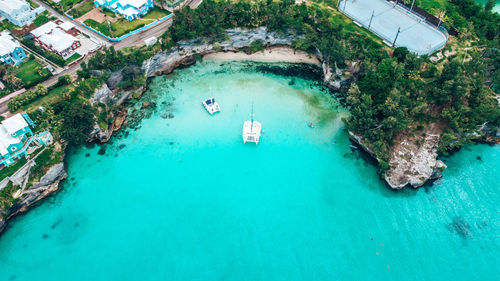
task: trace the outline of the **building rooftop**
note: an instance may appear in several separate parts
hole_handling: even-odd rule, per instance
[[[29,5],[26,1],[22,0],[0,0],[0,9],[8,14],[12,13],[12,12],[21,8],[26,5]]]
[[[4,32],[0,33],[0,56],[3,56],[9,54],[13,52],[15,48],[20,47],[20,44],[7,32]]]
[[[5,155],[9,153],[8,148],[10,145],[15,144],[20,142],[20,140],[12,136],[12,134],[28,126],[27,122],[25,120],[19,113],[1,122],[0,127],[0,155]]]
[[[13,134],[22,129],[28,126],[28,124],[21,114],[18,113],[13,116],[2,121],[1,124],[6,130],[9,134]]]
[[[65,22],[59,25],[53,22],[49,22],[30,32],[35,36],[39,38],[40,41],[49,46],[52,46],[52,49],[58,52],[61,52],[71,47],[75,40],[77,40],[75,37],[63,31],[64,30],[68,30],[74,27],[73,23]]]
[[[70,30],[76,26],[73,23],[69,22],[63,22],[63,23],[59,25],[59,27],[66,31]]]
[[[44,34],[50,33],[51,31],[57,27],[57,24],[51,21],[31,31],[31,34],[35,36],[35,37],[39,37]]]

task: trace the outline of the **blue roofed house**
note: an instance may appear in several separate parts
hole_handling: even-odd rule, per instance
[[[106,9],[110,10],[115,13],[121,14],[125,18],[130,21],[134,20],[134,19],[146,14],[154,5],[153,0],[94,0],[95,7],[101,7],[102,9]]]
[[[52,143],[52,135],[48,132],[43,132],[35,136],[30,128],[30,126],[36,125],[34,123],[26,113],[22,114],[17,114],[0,122],[0,169],[10,165],[28,154],[38,147]]]
[[[0,32],[0,63],[7,63],[15,65],[19,65],[26,56],[26,54],[18,41],[13,38],[7,31]]]

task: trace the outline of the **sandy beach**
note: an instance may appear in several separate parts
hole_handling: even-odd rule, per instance
[[[234,60],[247,60],[265,62],[281,62],[300,63],[304,63],[320,65],[320,61],[314,56],[302,51],[296,51],[289,47],[279,46],[281,47],[274,47],[266,48],[264,51],[251,54],[250,55],[243,52],[218,52],[210,54],[205,55],[204,58],[208,59],[227,60],[229,61]]]

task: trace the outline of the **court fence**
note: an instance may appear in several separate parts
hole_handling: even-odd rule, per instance
[[[415,11],[415,8],[425,12],[423,9],[413,6],[413,10],[411,12],[409,6],[403,5],[404,3],[396,1],[386,0],[387,1],[401,9],[403,9],[407,14],[412,15],[417,18],[419,22],[426,24],[431,28],[434,28],[441,32],[446,38],[444,42],[438,45],[433,48],[428,50],[424,53],[420,50],[413,49],[407,46],[404,46],[410,51],[419,55],[428,54],[432,54],[437,51],[443,48],[446,44],[450,34],[443,26],[438,26],[439,21],[436,17],[426,12],[430,16],[423,15]],[[340,7],[340,3],[349,0],[337,0],[337,9],[341,12],[373,33],[384,40],[388,45],[392,45],[393,38],[388,38],[388,36],[368,27],[364,21],[357,19],[355,15],[351,14]],[[398,47],[400,46],[396,40],[396,44],[392,47]],[[432,22],[427,19],[433,17]],[[438,22],[435,22],[436,19]],[[380,14],[376,16],[380,16]]]

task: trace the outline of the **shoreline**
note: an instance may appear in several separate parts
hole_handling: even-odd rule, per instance
[[[314,65],[321,66],[320,60],[314,55],[309,54],[303,51],[297,51],[290,47],[286,46],[272,46],[264,49],[264,50],[250,54],[240,51],[235,52],[233,51],[221,51],[213,53],[205,54],[202,58],[207,59],[229,61],[246,61],[266,62],[270,63],[274,62],[297,63],[313,64]]]

